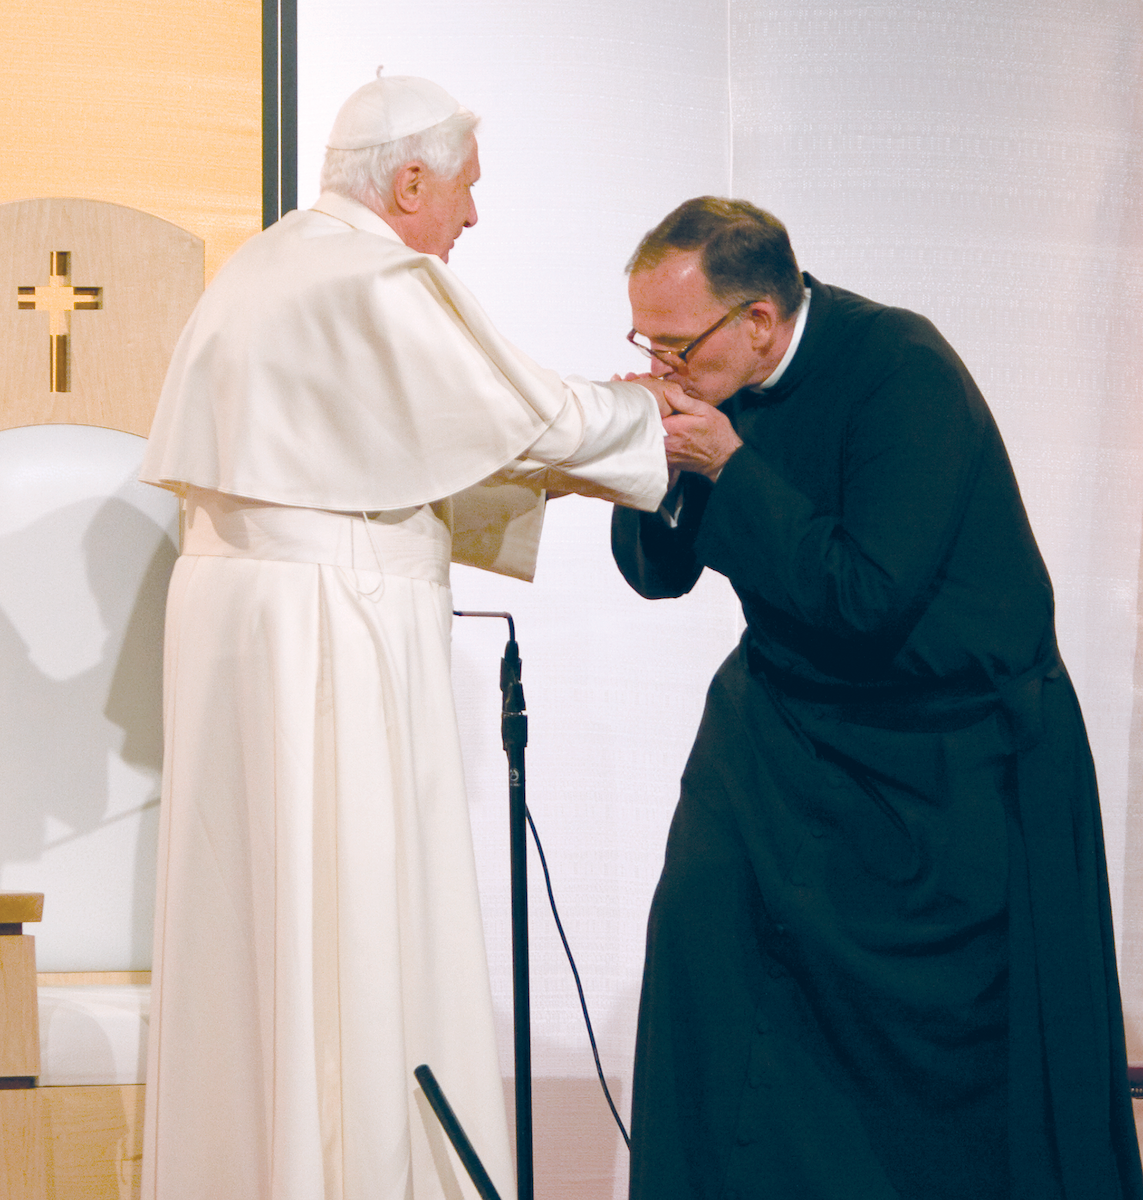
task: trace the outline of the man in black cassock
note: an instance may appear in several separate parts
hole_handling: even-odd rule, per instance
[[[686,409],[664,422],[677,484],[657,515],[615,510],[612,550],[627,581],[649,599],[686,593],[706,566],[727,575],[742,602],[748,630],[713,680],[683,781],[651,914],[637,1044],[632,1122],[631,1200],[1139,1200],[1143,1193],[1128,1087],[1100,817],[1090,751],[1074,693],[1055,646],[1052,590],[991,413],[961,360],[928,321],[801,275],[782,224],[749,204],[706,197],[683,204],[643,240],[629,267],[635,341],[687,394]]]

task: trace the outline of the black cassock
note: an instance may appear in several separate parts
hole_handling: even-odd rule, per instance
[[[802,343],[773,389],[740,392],[723,405],[743,442],[715,484],[686,474],[677,529],[658,515],[615,510],[612,550],[628,582],[647,598],[684,594],[706,566],[727,575],[741,600],[749,628],[716,676],[686,769],[650,920],[633,1091],[631,1200],[999,1200],[1109,1200],[1143,1195],[1129,1095],[1099,809],[1088,743],[1072,686],[1056,654],[1052,592],[1002,443],[983,398],[959,358],[927,320],[806,278],[813,295]]]

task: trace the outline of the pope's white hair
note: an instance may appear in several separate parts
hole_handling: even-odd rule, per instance
[[[354,150],[327,148],[320,177],[321,189],[339,193],[369,206],[388,192],[399,170],[413,161],[423,164],[429,171],[446,178],[454,178],[463,166],[470,148],[469,140],[480,118],[463,107],[451,116],[425,130],[390,143]]]

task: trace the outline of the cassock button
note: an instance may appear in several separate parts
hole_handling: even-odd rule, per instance
[[[738,1135],[736,1139],[738,1145],[742,1147],[750,1145],[754,1140],[753,1136],[744,1132]]]
[[[773,979],[779,979],[785,977],[787,973],[784,968],[774,962],[768,969],[768,975]]]
[[[756,1070],[751,1073],[748,1079],[749,1086],[753,1089],[756,1089],[760,1087],[765,1080],[761,1071]]]

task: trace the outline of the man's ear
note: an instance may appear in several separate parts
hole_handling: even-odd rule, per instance
[[[744,318],[751,322],[754,328],[755,341],[769,343],[774,330],[781,320],[777,307],[767,296],[751,304],[747,311]]]
[[[420,162],[411,162],[400,169],[394,179],[393,188],[394,203],[401,212],[411,214],[420,210],[424,195],[425,169]]]

